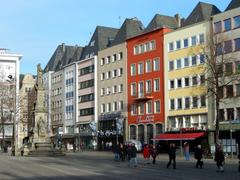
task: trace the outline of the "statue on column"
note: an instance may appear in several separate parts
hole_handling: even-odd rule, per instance
[[[43,79],[42,74],[43,76],[43,71],[41,67],[41,66],[40,62],[37,66],[37,84],[38,88],[41,87],[43,87]]]

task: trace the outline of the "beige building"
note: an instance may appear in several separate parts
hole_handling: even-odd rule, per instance
[[[225,11],[221,13],[214,16],[212,20],[213,31],[213,35],[216,42],[216,51],[218,62],[223,61],[223,66],[221,70],[224,74],[223,78],[219,79],[220,83],[224,87],[221,87],[219,97],[221,98],[220,103],[219,117],[220,125],[220,139],[224,147],[224,152],[236,152],[237,142],[239,145],[240,141],[239,137],[240,135],[240,80],[239,76],[240,70],[240,58],[239,60],[240,52],[240,12],[239,1],[233,0],[229,5]]]

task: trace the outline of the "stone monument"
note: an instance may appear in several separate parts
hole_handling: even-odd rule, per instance
[[[43,72],[41,67],[39,63],[37,66],[37,81],[35,86],[36,92],[36,100],[34,112],[35,116],[33,126],[33,134],[31,140],[31,147],[29,147],[29,151],[28,155],[31,156],[51,156],[64,155],[61,150],[54,149],[51,143],[48,128],[47,115],[47,111],[45,107],[44,99],[44,95],[45,91],[43,84],[43,76],[42,78]]]

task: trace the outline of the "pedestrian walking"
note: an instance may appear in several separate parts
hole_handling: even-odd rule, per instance
[[[157,154],[158,154],[157,149],[155,145],[154,144],[150,150],[150,153],[153,159],[153,162],[152,162],[154,166],[156,164],[156,160]]]
[[[131,146],[130,150],[131,154],[131,157],[129,165],[132,166],[137,167],[137,150],[134,143],[132,143]]]
[[[196,167],[196,168],[200,167],[201,169],[203,167],[203,163],[202,159],[203,157],[203,153],[201,145],[198,145],[195,150],[195,159],[197,160]]]
[[[215,151],[215,156],[214,160],[215,160],[217,167],[217,171],[215,172],[224,172],[224,169],[223,164],[225,160],[224,154],[222,149],[221,145],[217,145],[216,152]]]
[[[145,162],[145,164],[149,164],[150,154],[150,150],[148,144],[146,144],[143,149],[143,155]]]
[[[169,157],[169,161],[167,165],[167,168],[169,168],[170,164],[171,166],[172,160],[173,162],[173,169],[176,169],[176,145],[173,143],[171,143],[168,151]]]
[[[186,161],[189,161],[190,159],[189,149],[189,145],[188,142],[185,142],[184,145],[184,156]]]

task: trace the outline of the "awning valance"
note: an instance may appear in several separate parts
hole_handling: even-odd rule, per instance
[[[194,133],[170,133],[162,134],[158,135],[154,138],[151,140],[193,140],[202,136],[204,136],[205,133],[203,132],[196,132]]]

